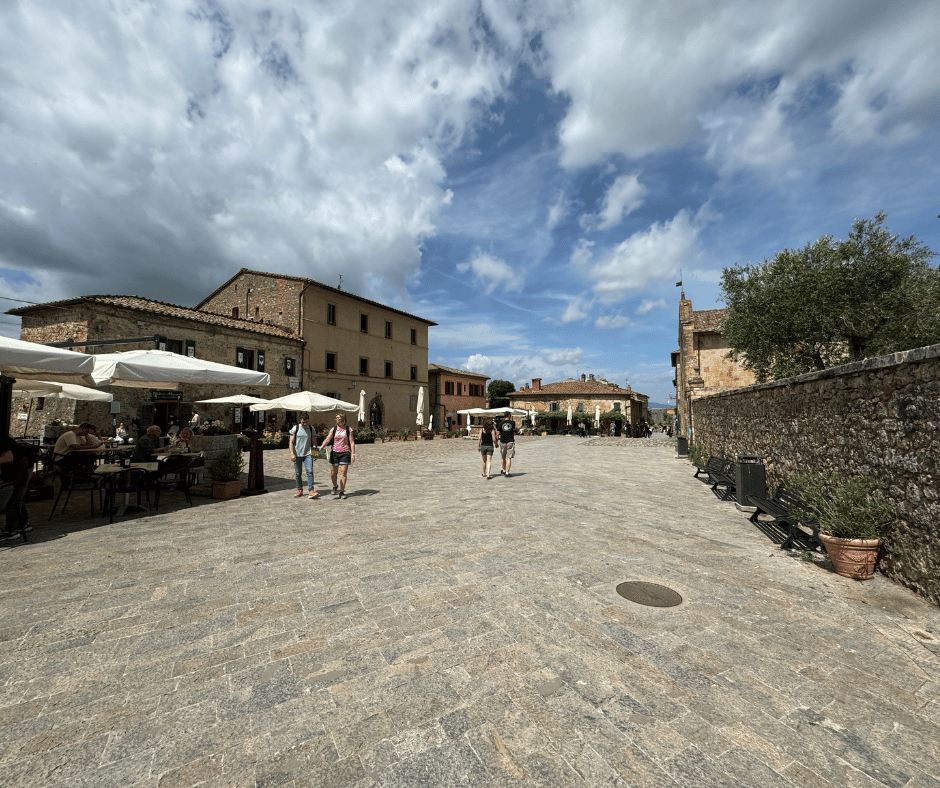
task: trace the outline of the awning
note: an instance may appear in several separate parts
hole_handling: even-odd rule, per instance
[[[92,374],[94,367],[94,357],[89,355],[29,342],[8,337],[0,337],[0,374],[17,379],[38,379],[47,381],[94,385]]]
[[[94,357],[94,381],[97,386],[112,385],[144,388],[169,384],[218,384],[264,386],[269,385],[270,377],[267,373],[254,371],[208,361],[166,351],[152,350],[135,350],[125,352],[101,354]]]
[[[113,401],[113,395],[90,387],[66,383],[48,381],[18,380],[12,387],[14,395],[33,398],[40,397],[60,398],[84,401],[94,401],[109,402]]]

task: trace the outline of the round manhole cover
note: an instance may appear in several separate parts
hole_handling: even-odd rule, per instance
[[[661,607],[677,606],[683,601],[681,595],[667,587],[653,583],[637,581],[632,581],[619,584],[616,589],[617,593],[629,601],[648,606]]]

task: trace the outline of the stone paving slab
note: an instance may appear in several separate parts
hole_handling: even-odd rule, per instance
[[[836,577],[825,560],[783,551],[732,506],[717,500],[665,441],[593,440],[548,437],[520,440],[512,478],[482,479],[473,442],[453,440],[365,446],[350,475],[348,500],[295,498],[284,458],[265,457],[271,494],[187,507],[175,502],[156,516],[38,527],[34,542],[0,549],[0,786],[330,786],[842,786],[940,788],[940,610],[879,576],[864,585]],[[664,584],[683,595],[678,607],[653,609],[626,601],[615,590],[626,579]],[[327,485],[318,462],[318,487]]]

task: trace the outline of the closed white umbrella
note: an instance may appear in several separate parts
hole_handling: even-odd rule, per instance
[[[363,424],[366,422],[365,401],[366,392],[361,389],[360,394],[358,410],[358,421]]]
[[[17,379],[35,379],[47,381],[94,385],[92,374],[95,365],[94,356],[7,337],[0,337],[0,374]]]
[[[600,406],[598,405],[595,410],[595,417],[594,424],[595,428],[600,428]]]
[[[533,428],[536,426],[536,411],[532,410],[530,414],[531,424]]]
[[[284,410],[289,411],[308,412],[312,411],[319,412],[338,410],[348,412],[358,411],[358,405],[324,396],[314,392],[303,391],[250,406],[250,411]]]
[[[425,396],[425,391],[422,385],[419,389],[417,404],[417,408],[416,425],[420,426],[424,426],[424,415],[423,415]]]
[[[270,376],[266,373],[249,370],[165,351],[151,350],[135,350],[95,356],[93,377],[96,386],[115,385],[133,387],[147,387],[166,384],[197,383],[267,386],[270,382]]]
[[[569,405],[567,411],[567,426],[571,426],[572,422],[572,409],[571,405]]]
[[[429,430],[433,430],[433,413],[429,418],[428,428]]]
[[[94,401],[109,402],[113,401],[113,395],[90,387],[66,383],[47,381],[19,380],[11,386],[15,395],[34,398],[39,397],[58,398],[85,401]]]

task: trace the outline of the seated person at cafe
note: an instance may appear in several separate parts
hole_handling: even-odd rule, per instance
[[[128,436],[127,431],[122,421],[116,429],[115,434],[115,442],[120,443],[126,442]]]
[[[91,449],[95,447],[85,440],[90,429],[94,429],[92,424],[86,423],[82,423],[63,433],[56,442],[54,448],[54,455],[59,458],[76,450]]]
[[[188,427],[183,427],[180,431],[176,441],[168,450],[169,453],[186,453],[190,451],[190,443],[193,437],[193,431]]]
[[[159,426],[154,425],[148,428],[146,432],[138,441],[131,456],[131,462],[136,463],[149,462],[153,461],[153,455],[158,454],[165,454],[167,450],[159,448],[159,439],[162,433]]]
[[[103,444],[97,427],[89,426],[85,439],[86,443],[93,448],[100,448]]]

